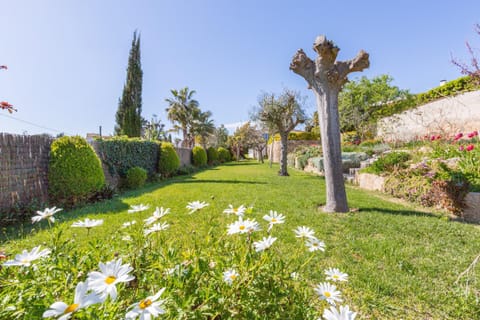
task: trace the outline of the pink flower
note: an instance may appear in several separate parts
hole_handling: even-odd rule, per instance
[[[478,136],[478,131],[474,131],[468,134],[468,138],[472,138],[476,136]]]
[[[466,149],[468,151],[472,151],[474,149],[474,145],[472,144],[471,144],[467,146]]]
[[[464,151],[464,146],[462,145],[459,146],[459,151]]]
[[[432,141],[436,140],[436,136],[432,135],[430,138],[431,142]]]
[[[454,141],[456,141],[462,138],[463,137],[463,133],[459,133],[455,136]]]

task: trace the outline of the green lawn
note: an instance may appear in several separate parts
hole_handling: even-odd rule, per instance
[[[128,255],[133,245],[120,240],[124,232],[121,224],[134,218],[138,221],[136,228],[140,228],[141,220],[151,215],[152,210],[131,214],[127,213],[128,206],[143,203],[172,209],[165,218],[171,226],[150,250],[163,250],[161,243],[174,242],[179,256],[189,260],[205,252],[205,247],[216,245],[210,239],[214,236],[227,240],[227,225],[236,219],[221,213],[229,204],[254,206],[253,213],[246,215],[264,224],[261,217],[273,209],[286,216],[286,223],[273,227],[279,244],[271,253],[286,259],[295,259],[298,266],[308,259],[312,259],[301,272],[304,284],[315,300],[313,286],[324,281],[324,269],[334,266],[349,274],[348,285],[342,287],[345,303],[360,314],[356,319],[478,319],[480,315],[480,302],[476,302],[475,291],[480,290],[480,265],[470,279],[470,291],[465,291],[465,281],[455,284],[458,275],[465,270],[480,251],[479,226],[448,221],[444,216],[424,212],[404,205],[388,201],[374,193],[363,191],[353,187],[347,187],[350,208],[359,208],[358,212],[346,214],[326,214],[317,209],[325,200],[324,182],[322,178],[291,170],[290,177],[276,176],[277,168],[252,162],[227,164],[189,176],[178,177],[161,183],[148,185],[144,189],[129,192],[113,199],[76,210],[57,213],[58,221],[52,231],[45,222],[32,226],[28,224],[4,231],[0,249],[11,255],[38,245],[56,248],[52,255],[58,252],[87,255],[85,259],[78,256],[56,261],[63,264],[74,263],[95,268],[99,261],[109,260],[118,255]],[[19,299],[22,311],[17,314],[29,319],[30,311],[39,314],[58,298],[62,298],[62,288],[72,288],[76,281],[84,280],[86,272],[69,265],[67,270],[76,270],[78,274],[61,288],[52,288],[52,293],[35,293],[33,298],[16,297],[10,279],[17,276],[12,266],[0,269],[0,301]],[[305,251],[292,230],[299,226],[308,226],[315,230],[315,235],[326,243],[326,251],[314,255]],[[86,217],[104,220],[104,225],[90,230],[70,228],[72,222]],[[196,200],[208,202],[210,206],[190,215],[185,207],[187,203]],[[28,298],[36,305],[30,309],[20,302]],[[269,317],[264,314],[265,319],[281,318],[273,314]],[[58,273],[53,267],[51,277]]]

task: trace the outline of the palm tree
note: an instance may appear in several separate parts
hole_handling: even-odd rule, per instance
[[[174,130],[177,132],[182,131],[183,136],[182,147],[189,147],[191,143],[190,141],[191,129],[196,116],[201,113],[198,101],[192,98],[193,94],[196,94],[195,90],[190,91],[188,87],[186,87],[179,90],[172,89],[171,92],[174,98],[167,98],[165,101],[170,105],[166,108],[168,119],[174,123]]]
[[[205,112],[200,112],[196,115],[193,123],[192,132],[192,136],[190,140],[191,146],[193,146],[195,136],[199,136],[203,147],[206,149],[206,142],[208,137],[215,133],[215,126],[213,120],[209,118],[213,115],[209,110]]]

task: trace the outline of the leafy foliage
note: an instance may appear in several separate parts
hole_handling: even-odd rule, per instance
[[[207,150],[207,156],[208,162],[209,164],[213,164],[217,162],[219,159],[219,155],[217,149],[216,149],[213,147],[209,147]]]
[[[147,179],[147,171],[144,169],[140,167],[133,167],[128,170],[126,174],[126,181],[127,187],[133,189],[138,188],[144,185]]]
[[[192,155],[193,165],[197,167],[202,167],[206,165],[207,165],[207,154],[204,148],[203,148],[199,146],[195,146],[192,150],[193,156]]]
[[[104,186],[105,182],[105,178],[100,161],[92,147],[82,138],[78,136],[72,137],[65,136],[54,141],[51,146],[49,168],[48,178],[49,184],[49,194],[54,203],[59,203],[63,205],[75,205],[76,203],[85,201]]]
[[[370,166],[365,169],[364,168],[364,172],[374,173],[375,174],[379,174],[387,172],[392,172],[399,169],[404,169],[407,167],[406,162],[411,159],[411,155],[406,152],[398,152],[394,151],[382,156],[378,159]]]
[[[178,155],[174,147],[171,143],[163,142],[159,148],[160,152],[159,157],[158,170],[161,175],[167,177],[173,175],[180,166],[180,160]]]
[[[311,141],[316,140],[316,141],[320,140],[320,134],[315,132],[291,131],[288,135],[288,140],[292,140],[296,141],[300,140]],[[280,141],[281,139],[279,134],[276,134],[272,137],[270,137],[268,143],[272,143],[272,140],[276,141]]]
[[[128,169],[138,166],[145,169],[151,178],[157,171],[159,148],[158,144],[154,142],[141,140],[137,138],[116,137],[108,140],[97,140],[99,156],[106,165],[112,175],[118,175],[121,177],[125,177]]]
[[[125,135],[129,137],[141,137],[142,119],[141,113],[142,109],[142,86],[143,72],[141,68],[140,41],[140,36],[136,37],[138,33],[134,32],[129,58],[127,70],[127,78],[124,87],[121,99],[119,101],[118,109],[116,115],[115,135]]]
[[[220,147],[219,147],[217,151],[218,151],[218,158],[221,163],[227,162],[231,161],[231,156],[230,152],[226,148]]]

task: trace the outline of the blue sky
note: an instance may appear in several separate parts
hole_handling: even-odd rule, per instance
[[[314,111],[314,99],[301,78],[288,69],[291,58],[297,49],[302,48],[313,58],[312,43],[317,35],[324,34],[341,48],[339,59],[344,60],[353,58],[361,48],[370,53],[371,66],[366,72],[351,74],[350,78],[388,74],[395,79],[394,84],[415,93],[436,87],[441,79],[451,80],[460,76],[459,70],[450,63],[451,54],[468,62],[465,40],[480,48],[480,37],[474,33],[473,25],[480,22],[480,1],[394,1],[220,0],[160,0],[156,1],[92,0],[45,0],[39,1],[1,0],[0,65],[8,65],[8,71],[0,71],[0,99],[12,103],[19,111],[12,115],[0,110],[0,132],[20,133],[81,134],[97,131],[100,124],[105,134],[113,132],[118,101],[125,81],[128,55],[134,30],[141,32],[142,67],[144,72],[142,116],[149,118],[155,113],[170,127],[165,111],[165,98],[170,97],[170,89],[187,86],[197,91],[196,97],[203,110],[211,110],[216,124],[231,124],[246,120],[261,91],[279,92],[285,87],[295,89],[310,97],[308,104],[310,114]]]

